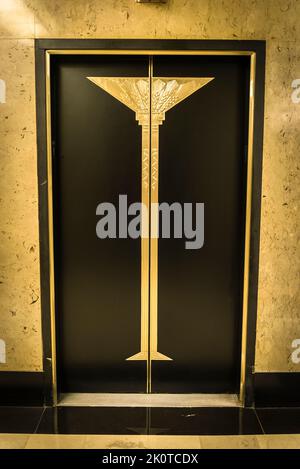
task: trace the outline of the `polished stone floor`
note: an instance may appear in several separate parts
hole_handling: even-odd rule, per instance
[[[0,434],[0,450],[3,449],[162,449],[231,449],[300,449],[300,435],[247,435],[205,436],[188,436],[184,435],[180,436],[126,435],[69,435],[37,434]]]
[[[35,433],[88,434],[166,435],[195,435],[258,434],[262,433],[261,425],[254,411],[249,409],[231,408],[155,408],[94,407],[60,407],[56,408],[47,408],[43,413]]]
[[[219,408],[162,408],[102,407],[70,407],[64,406],[55,408],[45,407],[0,407],[0,448],[102,448],[263,448],[300,448],[300,408],[265,409]]]

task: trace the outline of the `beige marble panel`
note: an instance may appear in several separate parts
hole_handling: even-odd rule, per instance
[[[292,102],[292,81],[300,76],[300,47],[297,43],[272,41],[267,48],[267,59],[264,152],[260,264],[258,314],[256,360],[256,371],[300,371],[300,364],[292,364],[291,357],[292,350],[291,344],[294,339],[300,338],[300,189],[300,166],[299,162],[300,146],[300,105]]]
[[[35,122],[35,88],[33,39],[0,39],[0,78],[6,81],[6,103],[0,105],[0,172],[1,176],[0,195],[0,261],[1,269],[0,336],[6,343],[7,362],[0,365],[0,370],[42,370],[41,327],[39,272],[37,171]]]
[[[289,40],[293,41],[300,38],[300,24],[299,20],[300,14],[300,2],[297,0],[264,0],[267,11],[267,20],[265,24],[265,32],[266,38],[272,40],[274,39]]]
[[[32,9],[28,6],[26,0],[1,0],[0,5],[0,38],[34,38],[34,13]]]
[[[190,0],[186,2],[179,0],[170,0],[166,5],[145,5],[137,4],[132,0],[107,0],[103,1],[95,0],[90,1],[80,0],[75,1],[69,0],[62,1],[56,0],[29,0],[29,4],[35,11],[36,22],[35,37],[70,37],[93,38],[109,37],[120,38],[222,38],[226,39],[243,38],[264,38],[266,11],[264,3],[260,0],[225,0],[220,4],[220,0]]]
[[[294,371],[299,371],[299,364],[293,363],[291,357],[294,350],[291,346],[292,342],[295,338],[295,336],[299,338],[299,325],[299,319],[292,320],[288,319],[273,318],[268,320],[262,321],[260,318],[258,329],[258,341],[256,353],[256,361],[259,365],[256,365],[256,371],[271,371],[275,372]]]
[[[110,37],[133,38],[137,37],[166,38],[203,38],[226,39],[273,39],[294,40],[296,34],[300,34],[298,18],[300,14],[300,6],[298,1],[282,0],[225,0],[220,4],[220,0],[190,0],[186,2],[179,0],[169,0],[168,5],[140,5],[130,0],[106,0],[105,4],[96,0],[92,0],[88,4],[83,0],[71,1],[31,0],[26,2],[35,13],[35,33],[37,37]]]
[[[5,81],[6,87],[6,102],[0,105],[0,132],[23,133],[28,131],[35,132],[35,82],[34,59],[34,44],[33,40],[27,39],[11,40],[13,39],[0,39],[0,78]]]
[[[256,0],[252,1],[244,0],[226,0],[221,3],[217,0],[207,0],[207,13],[203,16],[202,2],[196,2],[196,8],[200,17],[202,18],[200,31],[197,23],[194,24],[196,38],[219,39],[265,39],[265,24],[267,19],[266,12],[266,6],[264,1]],[[191,7],[190,11],[186,12],[188,16],[187,21],[189,22],[193,16],[194,9]],[[189,2],[183,6],[184,10],[189,4]],[[174,16],[174,27],[176,24],[176,20]],[[180,1],[174,3],[180,3]]]
[[[0,137],[1,142],[0,151],[0,175],[1,179],[0,194],[0,270],[1,274],[0,283],[1,294],[0,311],[0,337],[6,341],[7,360],[6,364],[0,364],[0,370],[41,370],[42,365],[41,334],[41,323],[39,283],[38,224],[37,182],[36,167],[36,147],[35,134],[28,132],[1,132]]]

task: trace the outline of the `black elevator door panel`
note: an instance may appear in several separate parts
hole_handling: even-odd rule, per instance
[[[128,194],[128,203],[140,201],[141,163],[141,133],[133,112],[86,78],[90,76],[148,76],[148,58],[136,56],[78,56],[55,56],[52,71],[52,103],[54,154],[54,212],[56,312],[58,387],[61,392],[146,392],[146,363],[125,361],[139,349],[140,327],[140,241],[128,239],[109,239],[101,240],[96,237],[96,206],[102,202],[111,202],[117,206],[119,194]]]
[[[159,202],[203,202],[205,206],[205,240],[203,248],[196,250],[185,250],[184,239],[160,239],[158,251],[158,340],[160,352],[170,357],[174,361],[152,361],[152,392],[238,392],[240,371],[242,308],[242,284],[244,237],[245,172],[248,117],[248,89],[249,59],[245,57],[154,57],[153,77],[215,77],[212,81],[167,112],[165,121],[160,129],[159,174]]]

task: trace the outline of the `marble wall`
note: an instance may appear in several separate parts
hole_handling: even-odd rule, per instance
[[[261,238],[261,254],[257,334],[256,371],[300,371],[300,365],[292,362],[292,341],[300,337],[300,218],[299,214],[300,194],[300,104],[292,101],[292,81],[300,77],[300,0],[169,0],[167,5],[139,5],[133,0],[0,0],[0,78],[6,85],[6,102],[0,104],[0,169],[1,173],[0,196],[0,338],[6,341],[7,361],[0,365],[0,370],[22,370],[33,371],[42,369],[41,319],[39,292],[38,209],[36,160],[34,38],[126,38],[267,39],[266,107]]]

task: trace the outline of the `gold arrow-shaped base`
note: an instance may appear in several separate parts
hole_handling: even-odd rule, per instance
[[[148,361],[148,357],[152,362],[152,360],[165,361],[172,361],[172,358],[169,357],[157,351],[150,352],[150,354],[146,351],[142,351],[138,353],[126,359],[126,360],[131,361]]]

